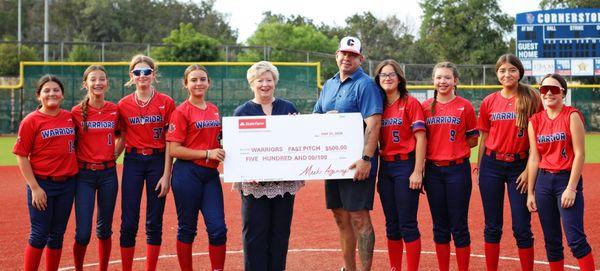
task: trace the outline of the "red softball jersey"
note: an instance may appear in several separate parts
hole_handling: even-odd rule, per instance
[[[457,95],[456,98],[447,103],[437,102],[435,106],[435,113],[431,112],[432,97],[423,103],[423,111],[425,116],[427,137],[428,141],[426,159],[436,161],[450,161],[470,157],[470,148],[466,140],[471,137],[478,137],[479,133],[476,127],[476,117],[474,109],[471,102]]]
[[[517,115],[515,110],[516,106],[516,95],[510,98],[503,97],[499,91],[486,96],[483,101],[480,107],[478,123],[478,129],[483,132],[487,132],[488,134],[485,144],[485,148],[496,152],[506,154],[514,154],[522,152],[527,152],[529,148],[526,129],[521,129],[516,126]],[[541,103],[537,113],[543,110]]]
[[[155,91],[154,95],[146,105],[140,106],[136,100],[135,93],[126,96],[121,99],[118,104],[120,122],[120,126],[122,133],[125,137],[126,147],[145,148],[161,149],[165,148],[165,129],[169,122],[171,114],[176,107],[172,98],[165,94]]]
[[[416,98],[408,95],[403,99],[398,99],[391,105],[385,107],[382,118],[382,123],[380,133],[380,138],[379,142],[381,147],[380,154],[386,156],[401,154],[407,154],[414,151],[416,146],[416,140],[413,133],[425,130],[425,125],[423,111],[419,102]]]
[[[558,116],[554,119],[549,118],[546,111],[538,112],[531,117],[530,121],[533,127],[536,140],[536,147],[540,155],[541,159],[539,164],[539,168],[553,171],[570,170],[574,160],[572,137],[570,129],[570,118],[571,114],[575,113],[584,121],[583,115],[575,108],[568,106],[564,106]]]
[[[13,153],[20,156],[28,157],[34,174],[40,176],[72,176],[77,174],[78,170],[75,147],[75,126],[70,112],[66,110],[61,109],[58,115],[52,116],[42,113],[38,110],[30,113],[22,120],[19,128],[17,140],[13,148]]]
[[[219,137],[222,129],[219,112],[218,108],[210,102],[206,102],[206,109],[201,109],[195,106],[187,100],[179,105],[172,114],[167,135],[167,141],[176,142],[181,143],[184,147],[195,150],[207,150],[220,148]],[[210,168],[217,168],[220,163],[215,160],[210,160],[207,164],[204,158],[192,161],[198,165]]]
[[[115,147],[114,143],[115,139],[115,132],[118,131],[118,109],[117,105],[111,102],[105,102],[102,108],[96,108],[90,105],[87,106],[87,115],[86,122],[88,129],[84,131],[83,113],[81,104],[74,106],[71,111],[74,119],[77,133],[77,160],[90,163],[98,163],[116,160],[114,156]]]

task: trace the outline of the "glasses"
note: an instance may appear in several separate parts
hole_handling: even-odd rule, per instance
[[[131,72],[136,76],[142,76],[140,75],[148,76],[152,74],[153,70],[154,69],[148,68],[139,68],[141,69],[136,69]]]
[[[379,78],[383,78],[384,79],[388,78],[393,79],[397,77],[398,76],[397,73],[393,72],[391,73],[379,73]]]
[[[540,93],[544,95],[545,95],[549,92],[553,94],[554,95],[558,95],[560,94],[565,90],[561,87],[551,85],[547,85],[545,86],[541,86],[539,89]]]

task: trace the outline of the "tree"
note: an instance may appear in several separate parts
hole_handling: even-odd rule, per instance
[[[600,8],[600,2],[597,0],[542,0],[540,3],[540,9],[551,9],[572,8]]]
[[[424,13],[420,31],[420,37],[427,45],[427,51],[434,56],[436,61],[451,61],[457,63],[482,64],[495,62],[498,56],[508,52],[508,42],[503,39],[513,28],[514,19],[501,11],[496,0],[423,0],[420,4]]]
[[[76,46],[75,44],[69,54],[68,61],[75,62],[99,61],[98,53],[92,47],[85,45],[77,44]]]
[[[214,9],[214,0],[189,1],[167,0],[160,1],[156,0],[52,0],[50,4],[50,41],[70,41],[79,36],[86,36],[90,41],[99,42],[147,42],[154,43],[159,42],[181,23],[192,23],[196,30],[206,35],[228,44],[234,44],[237,39],[237,32],[230,27],[227,21],[227,16]],[[23,39],[30,41],[40,41],[44,31],[44,1],[30,0],[23,0]],[[11,35],[16,37],[16,0],[6,1],[0,1],[0,36]]]
[[[18,54],[18,48],[17,44],[11,43],[0,43],[0,76],[17,76],[19,73],[19,61],[30,61],[35,60],[37,55],[34,49],[26,46],[21,46],[21,55]]]
[[[158,60],[167,61],[180,61],[184,62],[199,61],[216,61],[219,56],[218,41],[202,34],[196,31],[191,23],[186,24],[181,23],[178,29],[172,30],[169,36],[163,39],[163,42],[168,46],[157,48],[155,52],[155,55]]]
[[[347,35],[356,35],[361,41],[363,45],[363,54],[372,59],[381,60],[389,58],[393,58],[401,62],[409,60],[409,56],[405,54],[413,42],[414,37],[410,33],[410,26],[393,15],[382,20],[377,18],[371,12],[366,12],[361,15],[356,14],[346,19],[347,27],[343,28]]]
[[[287,49],[303,51],[309,51],[331,53],[335,51],[337,47],[337,38],[329,38],[317,30],[313,25],[305,24],[296,25],[280,21],[271,21],[273,20],[260,23],[257,29],[247,42],[251,46],[269,46],[274,49],[270,54],[271,58],[268,60],[275,61],[297,61],[306,59],[304,53],[300,56],[291,54],[289,51],[279,51],[276,49]],[[239,60],[256,61],[262,59],[262,51],[260,52],[247,52],[239,56]]]

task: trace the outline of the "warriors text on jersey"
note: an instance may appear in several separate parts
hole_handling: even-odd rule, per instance
[[[576,113],[583,121],[583,116],[577,109],[565,105],[557,117],[553,119],[549,118],[546,111],[539,112],[533,115],[530,119],[536,139],[536,147],[541,158],[539,168],[553,171],[566,170],[570,170],[574,160],[574,156],[571,131],[570,130],[570,117],[572,113]]]
[[[485,148],[494,151],[501,153],[513,153],[527,152],[529,148],[526,129],[521,129],[516,126],[517,115],[515,110],[516,106],[516,95],[510,98],[504,98],[498,90],[484,98],[479,111],[478,128],[480,131],[489,133],[485,142]],[[543,110],[541,104],[537,111]]]
[[[448,161],[470,157],[470,148],[468,144],[467,139],[471,137],[477,137],[479,134],[476,128],[476,118],[473,106],[469,101],[457,95],[454,99],[446,103],[437,102],[435,106],[435,113],[431,112],[431,106],[433,98],[426,100],[423,104],[423,110],[425,117],[426,129],[428,141],[426,159],[436,161]]]
[[[88,131],[84,131],[83,114],[81,105],[74,106],[72,110],[73,119],[75,123],[77,131],[77,157],[79,161],[91,163],[97,163],[115,160],[114,154],[115,148],[114,144],[115,138],[115,132],[118,131],[118,109],[116,104],[110,102],[106,102],[102,108],[98,108],[88,105],[86,122]]]
[[[381,155],[385,156],[401,154],[407,154],[414,151],[416,143],[414,135],[417,131],[424,131],[425,127],[423,111],[418,100],[410,95],[405,98],[396,100],[392,105],[386,106],[382,116],[381,135],[380,133]]]
[[[220,148],[219,139],[221,131],[221,123],[218,108],[210,102],[206,102],[206,109],[201,109],[193,105],[187,100],[176,108],[172,115],[167,134],[167,141],[180,142],[184,147],[196,150],[208,150]],[[198,159],[193,162],[201,166],[212,168],[217,168],[219,163],[217,160],[210,160],[207,164],[205,159]]]
[[[165,148],[165,129],[169,122],[169,118],[175,107],[174,101],[167,95],[154,90],[155,94],[146,105],[140,106],[136,100],[135,93],[128,95],[121,99],[118,105],[120,121],[120,127],[125,137],[127,147],[160,149]]]
[[[37,110],[25,116],[21,123],[18,133],[18,137],[13,149],[13,153],[20,156],[28,157],[34,174],[41,176],[71,176],[76,174],[78,170],[77,165],[75,149],[75,126],[69,111],[62,110],[55,116],[46,115]]]

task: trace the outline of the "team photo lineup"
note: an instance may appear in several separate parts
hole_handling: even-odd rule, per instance
[[[434,95],[422,103],[408,91],[405,73],[400,63],[392,59],[380,61],[371,77],[362,69],[364,44],[354,36],[341,38],[334,57],[339,71],[326,81],[314,106],[313,114],[361,113],[364,136],[361,157],[346,166],[354,173],[352,178],[324,180],[324,202],[336,226],[342,265],[336,270],[402,270],[430,270],[419,267],[423,243],[432,243],[435,250],[435,270],[470,270],[471,253],[471,231],[483,231],[485,270],[503,270],[500,247],[504,224],[505,194],[508,199],[512,233],[521,271],[535,271],[534,236],[543,240],[545,247],[536,250],[548,263],[544,270],[565,270],[565,257],[574,257],[580,270],[596,270],[593,254],[584,229],[583,171],[585,154],[584,116],[577,108],[564,104],[569,88],[564,77],[556,72],[542,76],[537,89],[520,82],[525,75],[524,65],[517,56],[510,54],[499,55],[495,67],[499,89],[484,98],[477,112],[471,101],[459,95],[460,76],[456,63],[440,62],[435,65],[431,77]],[[208,69],[198,64],[189,65],[180,77],[188,98],[178,105],[165,93],[155,88],[160,63],[142,54],[131,57],[127,86],[133,91],[114,103],[104,98],[110,88],[107,70],[100,64],[87,66],[81,78],[81,87],[86,93],[83,99],[71,109],[62,107],[65,91],[61,78],[50,74],[40,77],[34,92],[40,106],[21,121],[13,151],[25,183],[30,229],[24,255],[24,270],[38,270],[44,255],[45,270],[59,270],[62,254],[71,254],[73,270],[84,270],[86,251],[92,239],[92,228],[96,228],[99,270],[109,270],[113,245],[120,256],[119,270],[134,270],[135,249],[145,251],[145,270],[159,270],[164,227],[176,227],[176,256],[179,270],[193,270],[193,246],[199,226],[207,231],[198,238],[207,239],[210,266],[195,266],[197,270],[226,270],[228,236],[242,234],[243,270],[286,270],[294,209],[304,207],[295,203],[296,193],[308,185],[304,180],[235,182],[231,187],[241,200],[241,232],[228,232],[224,192],[231,186],[222,182],[220,165],[228,158],[223,146],[222,116],[218,107],[206,98],[212,83]],[[295,104],[276,92],[280,77],[278,68],[270,61],[258,61],[246,71],[246,80],[254,98],[239,105],[234,111],[234,117],[285,115],[289,119],[300,113]],[[480,228],[469,228],[469,209],[474,185],[479,187],[485,224]],[[386,240],[388,261],[385,267],[372,266],[376,237]],[[429,212],[433,225],[432,240],[422,239],[417,218],[419,212]],[[371,217],[375,202],[378,194],[385,221],[385,232],[375,232]],[[167,195],[172,191],[177,218],[176,225],[163,225]],[[146,248],[135,243],[141,217],[146,234]],[[75,225],[74,240],[64,240],[72,210]],[[426,200],[430,210],[419,210],[419,200]],[[471,149],[478,146],[477,157],[470,164]],[[542,232],[533,232],[531,223],[540,223]],[[116,159],[124,155],[121,173]],[[563,234],[569,250],[564,252]],[[531,220],[535,211],[540,221]],[[121,225],[113,230],[113,220]],[[145,218],[139,216],[145,206]]]

